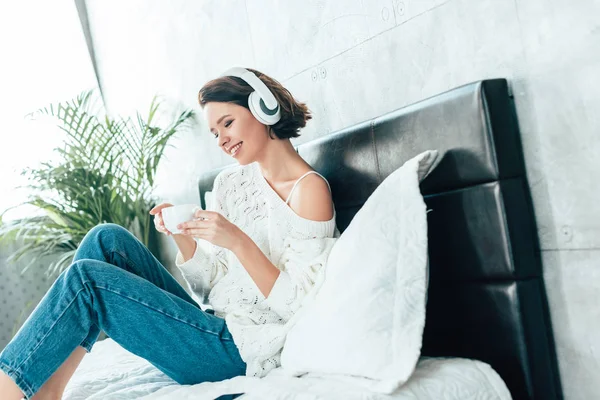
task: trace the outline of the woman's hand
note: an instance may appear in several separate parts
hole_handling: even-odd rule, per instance
[[[182,232],[182,234],[206,240],[215,245],[234,251],[240,246],[247,237],[244,232],[218,212],[208,211],[199,209],[195,212],[193,220],[179,224],[178,227]]]
[[[162,215],[162,209],[173,206],[172,204],[168,203],[163,203],[156,206],[149,211],[150,214],[155,216],[154,219],[154,223],[156,230],[169,236],[174,235],[165,227]]]

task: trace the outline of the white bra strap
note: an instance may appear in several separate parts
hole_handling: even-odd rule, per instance
[[[300,181],[302,179],[306,176],[312,173],[314,173],[320,176],[324,179],[328,186],[331,193],[331,189],[328,181],[322,175],[315,171],[309,171],[306,173],[297,180],[294,185],[288,196],[287,201],[286,199],[286,203],[287,205],[296,187]]]

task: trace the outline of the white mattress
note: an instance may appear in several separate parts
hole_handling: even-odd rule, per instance
[[[422,358],[408,382],[391,395],[385,395],[362,391],[343,382],[309,374],[299,378],[288,377],[280,373],[280,368],[273,371],[264,379],[242,376],[219,382],[209,382],[193,385],[179,385],[144,359],[125,350],[112,339],[108,338],[96,343],[91,353],[85,356],[65,390],[63,400],[94,399],[112,400],[123,399],[214,399],[226,393],[246,393],[236,399],[244,400],[259,399],[310,399],[405,400],[434,400],[504,400],[511,399],[508,389],[497,373],[487,363],[461,358]]]

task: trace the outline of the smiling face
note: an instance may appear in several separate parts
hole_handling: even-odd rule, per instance
[[[233,103],[219,102],[208,102],[204,107],[204,115],[209,127],[211,133],[215,138],[220,149],[237,160],[239,164],[244,165],[251,163],[256,160],[261,152],[265,151],[266,147],[271,139],[269,138],[267,127],[254,118],[250,111],[246,108]]]

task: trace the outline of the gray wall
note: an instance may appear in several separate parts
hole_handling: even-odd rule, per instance
[[[0,247],[0,352],[6,346],[16,332],[31,313],[57,277],[47,278],[45,272],[50,261],[47,257],[39,260],[22,273],[24,267],[28,265],[31,259],[24,258],[13,264],[7,262],[8,257],[19,248],[20,243],[2,243]]]
[[[600,186],[596,184],[600,162],[600,112],[600,28],[598,24],[600,2],[592,0],[561,1],[557,0],[471,0],[275,1],[227,1],[87,0],[87,7],[100,84],[111,112],[125,114],[136,108],[145,109],[152,95],[159,91],[167,98],[197,109],[196,94],[201,85],[233,65],[253,67],[281,81],[297,98],[308,103],[316,117],[295,141],[296,145],[471,81],[502,76],[510,80],[515,98],[538,226],[563,386],[567,399],[591,399],[600,393],[600,303],[598,299],[600,279]],[[219,150],[202,122],[196,130],[175,140],[159,170],[157,194],[169,202],[198,202],[195,178],[204,170],[233,162]],[[168,256],[174,256],[173,244],[165,240]]]

